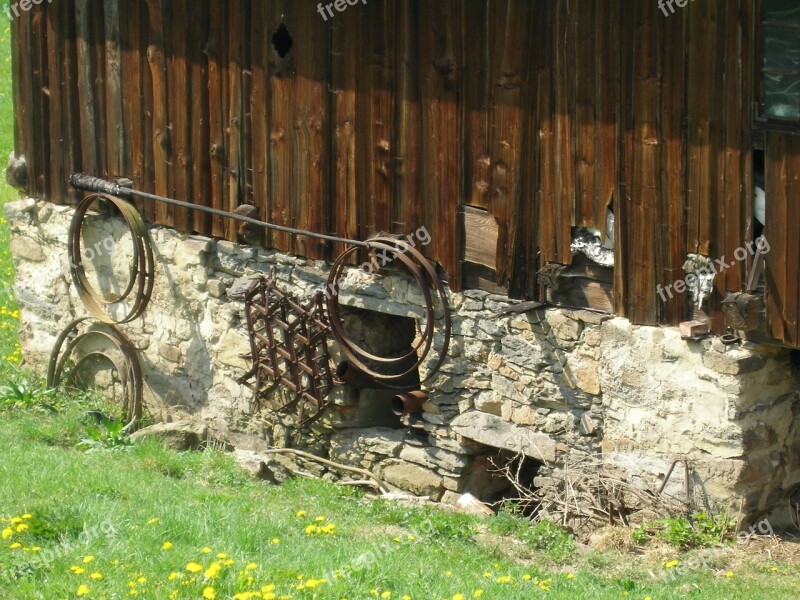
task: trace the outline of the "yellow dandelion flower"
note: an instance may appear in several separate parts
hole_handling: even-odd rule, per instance
[[[204,576],[208,579],[213,579],[218,577],[222,569],[221,563],[213,562],[204,573]]]
[[[296,517],[302,517],[306,515],[306,511],[302,510],[300,510],[296,512]]]
[[[250,562],[252,563],[248,563],[245,568],[247,570],[251,570],[259,568],[257,563]]]
[[[189,562],[186,566],[186,570],[192,573],[197,573],[203,570],[203,566],[195,562]]]
[[[4,541],[10,538],[13,534],[14,533],[12,529],[7,527],[3,529],[1,534],[0,535]]]
[[[318,531],[318,527],[314,525],[311,524],[307,526],[306,525],[305,532],[307,535],[310,535],[317,532]]]
[[[734,573],[731,571],[727,571],[726,573],[726,577],[730,578],[734,576]]]
[[[679,564],[679,561],[674,559],[664,563],[665,568],[673,568]]]
[[[271,539],[271,544],[276,545],[280,543],[280,539],[276,537]]]
[[[770,570],[772,572],[777,572],[779,570],[778,567],[771,567]]]
[[[92,574],[91,572],[90,578],[94,580],[99,580],[103,579],[103,575],[101,573],[97,572],[93,572]]]
[[[29,527],[26,523],[22,523],[16,526],[16,532],[20,533],[26,531]]]
[[[532,579],[531,575],[527,574],[523,574],[522,577],[523,580],[528,581]]]
[[[569,573],[566,575],[566,579],[572,579],[574,578],[574,574],[573,573]]]
[[[452,571],[449,571],[449,570],[445,572],[445,576],[447,577],[451,577],[452,575]]]
[[[18,542],[14,542],[8,547],[11,549],[16,549],[22,547],[22,545]]]
[[[90,555],[84,557],[82,562],[85,564],[89,564],[90,563],[94,560],[94,556]]]
[[[150,525],[157,524],[159,521],[159,519],[155,517],[148,519],[147,524]]]
[[[144,584],[147,582],[147,578],[143,576],[139,576],[136,581],[140,584]]]
[[[401,600],[412,600],[410,596],[406,595],[402,596]]]
[[[385,591],[381,593],[380,597],[385,600],[391,598],[391,592],[389,591]]]
[[[395,537],[391,540],[394,542],[398,543],[402,543],[402,541],[399,537]]]
[[[183,574],[178,572],[171,572],[168,577],[168,580],[172,581],[183,577]]]
[[[317,522],[322,522],[326,520],[326,517],[322,516],[318,516],[314,519],[316,523]]]
[[[454,595],[453,594],[452,600],[464,600],[464,598],[463,594],[458,593]]]
[[[79,575],[84,573],[85,569],[81,567],[77,566],[72,566],[70,569],[74,574]]]
[[[223,559],[227,558],[228,555],[226,553],[222,552],[221,552],[216,555],[218,559]]]
[[[203,598],[207,600],[214,600],[216,597],[216,591],[212,586],[207,586],[203,589],[202,594]]]
[[[26,513],[21,516],[21,519],[27,520],[32,518],[32,515],[28,513]]]
[[[209,547],[204,547],[199,551],[204,554],[208,554],[212,552],[212,549]]]
[[[485,578],[490,578],[492,577],[492,573],[487,571],[482,574],[482,576]]]
[[[86,595],[90,592],[90,588],[86,585],[85,584],[81,584],[78,588],[76,592],[77,597],[78,596],[82,596]]]
[[[406,536],[406,539],[409,541],[414,541],[416,539],[414,535],[410,535],[410,534]]]
[[[162,549],[165,550],[169,550],[173,548],[173,543],[169,541],[165,541],[162,545]]]
[[[478,598],[482,597],[484,593],[484,590],[482,589],[476,589],[473,594],[473,597]]]
[[[30,549],[34,552],[38,552],[41,551],[41,547],[37,546],[34,546]]]
[[[509,576],[501,576],[497,578],[497,582],[500,583],[507,583],[511,582],[512,578]]]

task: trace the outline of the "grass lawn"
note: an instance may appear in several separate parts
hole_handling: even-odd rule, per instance
[[[652,578],[670,560],[686,561],[688,557],[665,546],[645,556],[588,550],[576,551],[570,539],[550,526],[531,528],[529,522],[507,515],[482,519],[428,508],[408,508],[380,501],[365,502],[360,491],[314,480],[296,480],[277,486],[253,480],[222,451],[175,454],[154,441],[90,452],[75,448],[87,429],[80,402],[63,397],[57,413],[36,409],[37,403],[0,412],[0,511],[0,598],[28,599],[97,598],[178,598],[411,599],[636,598],[742,598],[779,599],[800,597],[800,567],[735,549],[712,551],[700,566],[669,581]]]
[[[224,453],[211,449],[201,453],[176,454],[151,441],[88,452],[76,447],[92,426],[85,416],[87,405],[77,398],[41,391],[35,374],[19,372],[18,313],[10,288],[13,278],[7,224],[0,218],[0,384],[17,383],[0,391],[0,600],[96,598],[197,599],[350,599],[437,600],[557,598],[570,599],[630,598],[639,600],[676,598],[779,599],[800,597],[800,572],[796,555],[775,542],[761,550],[716,549],[698,561],[698,566],[671,579],[656,576],[669,564],[680,567],[692,557],[663,545],[643,554],[579,548],[563,531],[547,524],[539,525],[505,514],[486,519],[363,499],[361,491],[312,480],[294,480],[278,487],[253,480]],[[0,164],[3,168],[13,142],[8,24],[0,27]],[[0,180],[0,205],[17,196]]]

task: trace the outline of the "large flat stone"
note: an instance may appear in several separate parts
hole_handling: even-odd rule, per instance
[[[547,462],[553,462],[556,458],[556,449],[555,442],[550,436],[532,431],[529,427],[521,427],[505,421],[500,417],[480,412],[469,412],[461,415],[452,421],[451,426],[458,434],[486,445],[521,453],[536,459]]]

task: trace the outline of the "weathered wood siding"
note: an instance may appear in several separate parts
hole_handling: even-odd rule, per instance
[[[443,266],[454,289],[461,288],[465,208],[487,215],[479,223],[496,223],[494,269],[487,269],[495,285],[517,296],[539,297],[535,271],[547,262],[570,264],[571,226],[604,227],[607,206],[616,214],[615,311],[637,323],[674,323],[688,318],[685,296],[662,302],[654,289],[680,279],[687,251],[728,258],[750,237],[752,172],[750,116],[754,77],[753,48],[759,0],[703,0],[665,17],[656,3],[633,0],[369,0],[323,21],[314,3],[285,0],[61,0],[34,8],[13,21],[17,151],[29,160],[31,194],[58,202],[76,200],[64,182],[72,170],[132,178],[138,188],[225,209],[251,202],[263,218],[279,224],[361,238],[383,231],[407,234],[424,225],[433,237],[425,252]],[[767,185],[772,204],[767,231],[775,248],[767,260],[770,328],[775,338],[798,346],[798,138],[772,133],[767,140]],[[229,221],[143,203],[146,218],[181,229],[235,239],[236,229]],[[342,248],[284,234],[265,234],[265,245],[315,258],[330,258]],[[742,286],[750,258],[718,275],[711,311],[716,331],[722,330],[719,300]],[[278,51],[282,24],[293,43],[283,56]]]

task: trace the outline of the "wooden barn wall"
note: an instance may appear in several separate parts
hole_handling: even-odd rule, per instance
[[[454,290],[461,288],[464,207],[484,210],[497,226],[495,282],[516,296],[539,297],[536,270],[548,262],[569,264],[572,226],[604,228],[607,207],[616,215],[615,311],[640,324],[675,323],[689,317],[685,295],[662,302],[654,290],[682,278],[686,252],[728,257],[749,238],[751,174],[749,106],[752,96],[752,46],[757,0],[696,1],[666,17],[655,3],[632,0],[370,0],[323,20],[314,3],[285,0],[61,0],[33,8],[13,21],[17,151],[28,158],[31,194],[58,202],[77,200],[65,184],[69,172],[131,177],[139,189],[229,210],[251,202],[264,220],[361,239],[385,231],[407,234],[424,225],[433,240],[423,251],[442,265]],[[776,135],[768,143],[770,193],[786,195],[785,214],[775,211],[767,228],[788,246],[800,239],[794,221],[781,218],[796,210],[797,147],[793,139]],[[797,344],[797,268],[768,262],[771,269],[773,333]],[[196,212],[142,203],[146,218],[181,230],[237,239],[233,223]],[[311,257],[329,259],[343,248],[281,233],[266,233],[265,245]],[[719,302],[726,292],[740,290],[750,259],[719,274],[711,310],[716,331],[722,330]],[[293,45],[282,58],[273,40],[284,23]]]

